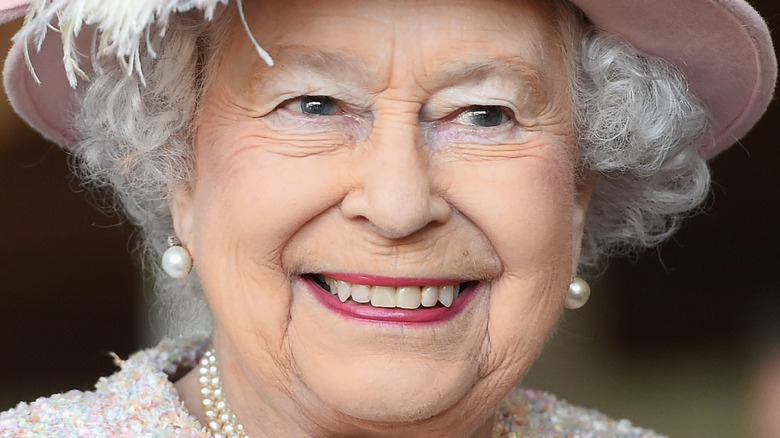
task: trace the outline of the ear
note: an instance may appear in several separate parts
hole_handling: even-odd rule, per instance
[[[188,247],[188,250],[192,251],[193,240],[192,237],[194,217],[194,202],[192,190],[183,185],[178,185],[172,192],[168,202],[173,222],[174,230],[176,235],[183,244]]]
[[[577,272],[581,253],[582,239],[588,209],[591,199],[595,182],[595,177],[592,173],[584,172],[577,179],[575,187],[575,196],[573,208],[572,233],[572,273],[576,274]]]

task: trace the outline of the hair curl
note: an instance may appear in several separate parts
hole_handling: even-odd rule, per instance
[[[580,172],[595,179],[582,242],[581,268],[594,268],[607,256],[629,253],[658,244],[673,233],[683,217],[698,208],[709,192],[709,169],[698,153],[698,143],[708,128],[708,113],[689,91],[684,76],[666,61],[643,54],[619,38],[594,30],[569,2],[558,2],[552,8],[565,44],[563,50],[570,63],[570,93],[575,113]],[[147,271],[152,274],[163,308],[167,309],[170,332],[188,334],[210,331],[211,317],[196,274],[175,281],[163,273],[157,261],[166,248],[166,237],[174,233],[168,202],[173,189],[182,184],[188,185],[193,163],[190,146],[198,112],[199,98],[210,77],[209,66],[217,65],[218,46],[228,33],[234,8],[222,8],[210,23],[195,14],[182,14],[171,18],[166,35],[152,40],[153,50],[145,49],[141,59],[147,85],[142,85],[137,75],[127,75],[119,66],[106,62],[90,82],[79,90],[83,98],[73,121],[81,140],[77,146],[78,172],[92,186],[111,189],[119,206],[140,230]]]

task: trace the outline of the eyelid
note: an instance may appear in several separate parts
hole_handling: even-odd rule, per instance
[[[510,121],[491,127],[482,127],[470,125],[451,123],[432,123],[424,125],[422,129],[426,144],[433,150],[443,150],[455,145],[463,144],[470,145],[483,145],[487,146],[508,143],[520,143],[528,131],[514,121]]]
[[[523,93],[517,86],[506,84],[498,80],[487,80],[481,82],[457,85],[438,90],[435,94],[435,96],[454,103],[467,104],[499,105],[510,107],[514,111],[518,110],[517,105],[522,103],[523,99]]]
[[[426,122],[451,118],[453,114],[458,114],[472,107],[502,107],[508,110],[507,114],[514,120],[518,121],[521,120],[520,113],[515,103],[503,98],[494,98],[469,94],[451,97],[447,96],[435,96],[428,102],[423,107],[420,113],[420,120]]]

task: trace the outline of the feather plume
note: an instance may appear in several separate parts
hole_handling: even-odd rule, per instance
[[[30,60],[29,51],[31,42],[35,50],[40,51],[45,38],[55,31],[59,33],[62,40],[64,67],[70,87],[75,87],[79,78],[89,80],[78,60],[86,54],[80,53],[74,41],[85,25],[96,26],[91,55],[95,66],[97,59],[104,56],[114,56],[127,74],[138,74],[143,82],[140,59],[140,46],[142,41],[149,41],[152,31],[164,35],[171,14],[187,12],[196,9],[202,11],[206,19],[211,19],[218,4],[228,4],[228,0],[31,0],[22,29],[14,36],[14,41],[24,41],[26,61],[35,80],[39,82]],[[242,21],[259,54],[270,66],[273,62],[270,57],[254,40],[241,11]],[[154,57],[154,50],[150,47],[149,54]]]

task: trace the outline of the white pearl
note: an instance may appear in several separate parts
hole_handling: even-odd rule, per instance
[[[243,425],[240,424],[225,399],[218,373],[216,359],[212,349],[205,353],[201,361],[200,372],[201,393],[202,403],[206,408],[205,415],[209,420],[208,426],[212,431],[212,438],[247,438]]]
[[[192,266],[192,259],[188,251],[181,246],[176,245],[168,248],[162,256],[162,268],[167,274],[174,278],[183,278],[187,276],[191,270]]]
[[[585,305],[590,296],[590,288],[586,281],[576,276],[569,286],[569,287],[565,302],[565,307],[569,309],[578,309]]]

